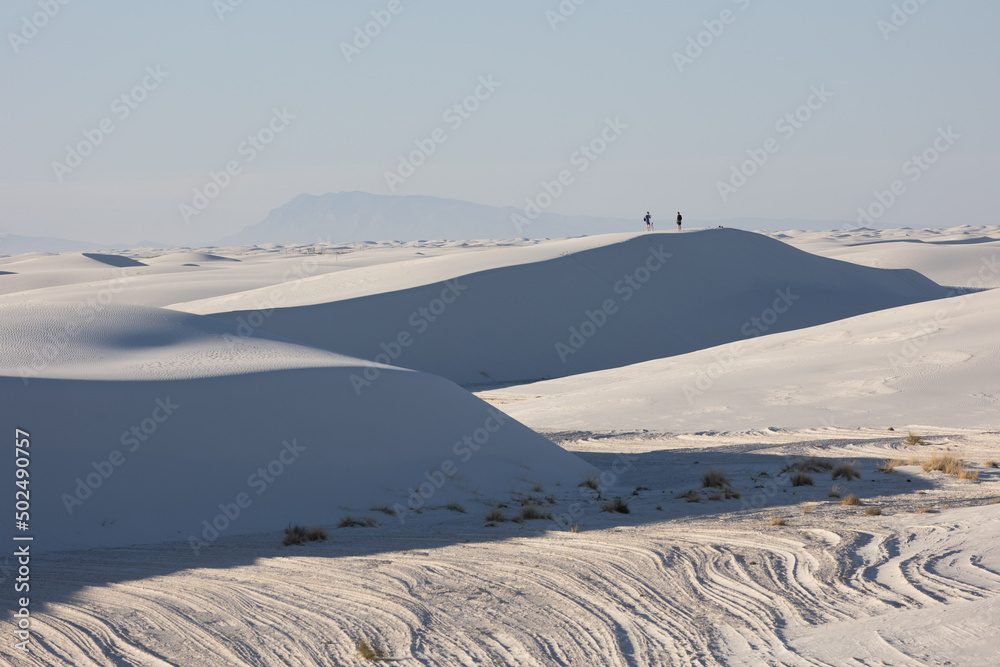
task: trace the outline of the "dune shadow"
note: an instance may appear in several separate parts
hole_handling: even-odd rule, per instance
[[[137,267],[147,266],[148,265],[131,258],[119,255],[115,255],[96,253],[90,253],[84,252],[83,256],[101,263],[118,268]]]

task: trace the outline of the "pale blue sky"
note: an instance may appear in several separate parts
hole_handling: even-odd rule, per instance
[[[212,0],[175,0],[170,2],[7,0],[0,7],[0,82],[0,232],[109,242],[151,239],[174,243],[204,243],[237,231],[298,194],[350,190],[389,194],[385,173],[438,127],[448,139],[394,192],[443,196],[489,204],[522,206],[565,168],[573,178],[547,211],[638,218],[647,210],[666,220],[680,208],[691,221],[743,217],[853,220],[898,178],[906,187],[874,226],[941,226],[1000,223],[992,203],[1000,162],[1000,136],[995,119],[1000,103],[999,3],[991,0],[844,0],[833,2],[738,0],[690,2],[587,0],[553,30],[545,11],[559,11],[559,0],[482,2],[400,0],[401,11],[348,63],[340,47],[391,1],[344,2],[244,0],[220,20]],[[107,117],[115,129],[60,182],[53,165]],[[179,210],[231,159],[241,172],[188,223]],[[744,184],[723,198],[718,184],[771,137],[778,149]],[[276,106],[296,116],[251,163],[240,142],[266,127]],[[443,113],[490,76],[501,85],[455,129]],[[583,172],[571,160],[578,147],[600,136],[607,118],[627,126]],[[915,181],[903,165],[951,127],[948,150]],[[813,86],[832,93],[790,137],[775,122],[808,101]],[[125,118],[112,101],[141,84],[149,66],[167,74]],[[727,10],[721,35],[702,34],[703,53],[679,71],[674,57]],[[917,10],[886,39],[878,21],[891,21],[895,6]],[[50,4],[59,11],[34,33],[24,24]]]

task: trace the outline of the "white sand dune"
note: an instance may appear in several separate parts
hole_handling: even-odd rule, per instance
[[[223,533],[238,534],[281,528],[289,523],[321,523],[380,504],[408,506],[411,488],[427,491],[415,506],[500,497],[541,484],[575,484],[593,468],[445,380],[425,374],[371,364],[287,342],[240,338],[234,328],[211,318],[133,306],[110,306],[94,319],[68,305],[0,306],[0,387],[5,414],[16,415],[18,426],[32,433],[33,512],[37,550],[183,539],[203,536],[203,522],[228,525]],[[252,500],[244,510],[232,510],[241,493]],[[240,516],[219,519],[228,509]],[[11,459],[3,467],[13,478]]]
[[[878,270],[810,255],[764,236],[736,230],[715,229],[683,234],[608,235],[395,264],[315,277],[277,295],[266,289],[171,307],[240,323],[257,317],[260,330],[361,358],[389,360],[398,365],[433,373],[463,384],[566,376],[684,353],[767,332],[791,330],[885,308],[943,297],[947,291],[915,272]]]

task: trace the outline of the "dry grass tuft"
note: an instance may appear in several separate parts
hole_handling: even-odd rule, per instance
[[[844,463],[837,466],[832,473],[832,479],[836,480],[842,476],[848,482],[855,478],[860,479],[861,475],[856,463],[852,462],[853,463]]]
[[[814,456],[797,460],[785,466],[781,471],[782,474],[793,471],[803,473],[816,473],[832,469],[833,465],[830,461]]]
[[[852,493],[843,498],[841,504],[847,506],[854,506],[861,505],[862,503],[859,497],[855,494]]]
[[[368,517],[355,518],[348,515],[342,518],[338,525],[338,528],[351,527],[374,527],[378,525],[376,520],[374,518]]]
[[[928,459],[922,462],[921,465],[924,472],[940,471],[946,474],[957,476],[960,480],[978,481],[979,475],[978,471],[968,468],[963,460],[950,453],[935,453]]]
[[[893,472],[896,467],[904,465],[902,459],[887,459],[882,463],[878,465],[877,469],[882,472],[889,473]]]
[[[737,490],[735,490],[729,487],[726,487],[723,492],[726,499],[741,499],[741,493]]]
[[[722,488],[729,485],[730,481],[724,471],[713,468],[704,474],[702,478],[702,483],[703,487],[712,488]]]
[[[444,507],[449,510],[461,513],[466,513],[466,509],[459,503],[454,501],[449,503]]]
[[[382,648],[373,642],[369,643],[367,640],[362,639],[357,641],[356,648],[358,654],[362,660],[369,661],[381,661],[389,659],[389,655],[388,651]]]
[[[914,434],[910,432],[904,442],[905,445],[910,446],[925,445],[926,441],[921,437]]]
[[[574,524],[570,529],[571,534],[572,533],[579,533],[579,526],[578,524]]]
[[[983,464],[984,467],[991,467],[995,468],[1000,467],[1000,465],[998,465],[997,461],[996,461],[992,459],[985,461]]]
[[[801,486],[810,486],[814,485],[814,480],[812,476],[803,472],[793,474],[790,478],[791,485],[798,487]]]
[[[702,496],[700,492],[693,489],[677,496],[680,499],[684,499],[688,502],[699,502],[702,500]]]
[[[929,513],[933,513],[936,511],[930,507],[926,506],[923,506],[919,508],[918,512],[922,514]]]
[[[865,511],[865,515],[882,515],[882,510],[878,507],[868,507]]]
[[[486,517],[486,521],[500,523],[508,521],[507,517],[501,509],[493,509]]]
[[[787,525],[787,521],[785,517],[775,514],[773,514],[770,520],[770,526],[782,526]]]
[[[599,485],[598,480],[596,476],[592,476],[579,484],[580,487],[584,487],[589,488],[596,491],[599,491]]]
[[[601,512],[614,512],[626,514],[630,513],[630,510],[626,502],[620,497],[615,497],[614,499],[606,501],[601,506]]]
[[[801,510],[803,514],[809,514],[813,513],[814,509],[815,509],[816,505],[811,503],[806,503],[801,506]]]
[[[522,506],[522,508],[518,518],[522,521],[527,520],[552,519],[554,515],[550,512],[543,512],[538,506],[532,505]]]
[[[289,525],[285,530],[285,536],[282,543],[286,546],[297,544],[302,544],[313,541],[326,541],[328,534],[324,528],[317,526],[309,528],[298,525]]]
[[[839,485],[835,485],[831,487],[828,493],[828,497],[837,498],[842,498],[845,490]]]
[[[370,509],[373,511],[379,511],[391,516],[396,515],[396,510],[391,507],[387,505],[380,506],[375,506]]]

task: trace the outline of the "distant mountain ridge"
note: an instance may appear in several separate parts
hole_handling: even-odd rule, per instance
[[[264,220],[218,242],[219,246],[271,243],[309,243],[327,240],[337,242],[376,240],[410,241],[436,239],[460,240],[490,238],[544,238],[574,236],[637,230],[641,223],[640,214],[633,220],[584,216],[573,216],[542,212],[532,218],[524,211],[511,207],[498,207],[457,200],[418,195],[398,196],[378,195],[361,192],[343,192],[320,195],[302,194],[270,212]]]

